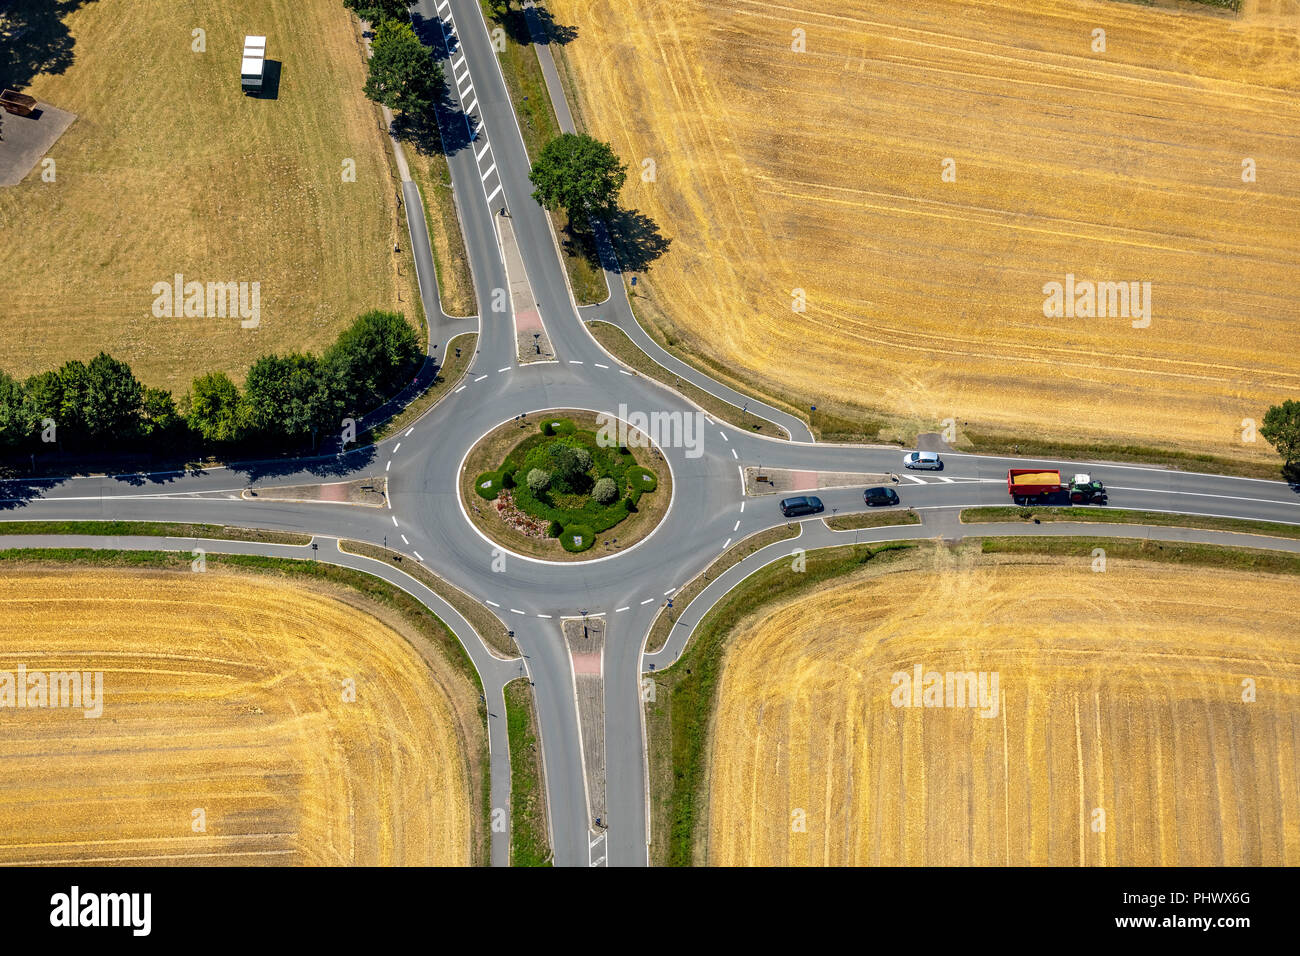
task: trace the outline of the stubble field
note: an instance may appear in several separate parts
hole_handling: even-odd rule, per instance
[[[323,349],[364,308],[391,308],[418,319],[414,274],[391,250],[407,246],[378,108],[363,97],[364,57],[354,17],[336,0],[198,0],[183,5],[144,0],[90,0],[66,5],[70,65],[36,75],[26,92],[79,117],[51,150],[56,179],[45,183],[40,164],[21,185],[0,189],[0,248],[4,248],[6,275],[0,307],[0,332],[8,346],[0,367],[23,376],[104,350],[130,363],[144,383],[183,392],[196,374],[223,369],[238,381],[261,353]],[[239,317],[154,317],[154,285],[180,275],[197,282],[260,282],[262,324],[255,330],[241,328]],[[277,98],[255,98],[240,92],[239,66],[244,34],[268,35],[267,58],[280,63]],[[30,30],[18,48],[47,40],[52,28]],[[202,30],[207,52],[195,52],[193,30]],[[344,182],[344,160],[355,163],[355,182]],[[10,7],[50,6],[22,0]]]
[[[1115,561],[1105,574],[1050,558],[978,558],[939,550],[927,565],[826,586],[809,598],[777,607],[738,628],[729,644],[711,736],[707,860],[723,865],[1295,865],[1300,859],[1300,628],[1291,576]],[[912,674],[919,663],[925,672],[997,672],[1001,701],[993,718],[969,709],[894,706],[894,673]],[[1255,680],[1257,700],[1243,702],[1245,678]]]
[[[1242,419],[1260,419],[1270,403],[1300,394],[1300,292],[1294,280],[1300,260],[1300,2],[1247,0],[1239,18],[1190,4],[1162,8],[1085,0],[924,0],[914,3],[807,0],[650,0],[633,11],[620,0],[548,0],[558,22],[577,25],[578,38],[563,47],[585,128],[611,143],[633,170],[623,199],[652,217],[673,243],[637,289],[639,314],[682,348],[802,409],[884,421],[881,437],[902,439],[951,417],[974,433],[1060,441],[1143,445],[1272,459],[1265,443],[1242,444]],[[1151,282],[1151,325],[1134,329],[1130,317],[1044,318],[1044,286],[1069,275],[1096,282]],[[644,157],[655,160],[655,182],[639,177]],[[1091,51],[1095,29],[1105,30],[1106,52]],[[1254,160],[1257,182],[1241,180],[1245,158]],[[794,289],[806,295],[806,312],[793,312]],[[951,159],[956,181],[943,182],[943,162]]]
[[[102,717],[89,720],[77,709],[0,709],[0,862],[7,864],[468,865],[476,819],[463,736],[478,725],[475,694],[403,629],[403,619],[340,588],[296,586],[280,579],[210,570],[206,573],[13,567],[0,582],[0,671],[103,671]],[[355,681],[355,701],[344,701],[344,680]]]

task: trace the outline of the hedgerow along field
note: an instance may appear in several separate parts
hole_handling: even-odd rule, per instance
[[[641,461],[654,464],[661,460],[652,449],[604,443],[595,414],[537,416],[530,429],[527,423],[510,423],[494,431],[467,460],[465,476],[476,470],[474,466],[508,448],[495,469],[477,472],[472,484],[475,496],[492,505],[471,504],[482,526],[515,544],[532,543],[535,548],[548,538],[556,540],[545,550],[556,551],[554,543],[574,555],[591,549],[602,536],[610,540],[633,515],[640,519],[635,530],[620,535],[625,546],[652,527],[666,508],[667,493],[658,490],[666,466],[646,467]],[[580,462],[566,467],[561,456],[586,455]],[[546,481],[533,484],[535,472],[545,472]],[[643,499],[654,504],[642,511]]]
[[[198,0],[184,5],[141,0],[91,0],[65,14],[71,61],[64,72],[37,74],[26,91],[79,117],[54,147],[56,182],[42,182],[40,166],[19,186],[0,189],[0,246],[5,249],[6,279],[0,331],[8,345],[2,367],[19,377],[104,351],[129,362],[144,382],[181,394],[195,374],[222,369],[239,382],[255,357],[270,352],[321,351],[359,311],[382,307],[414,316],[415,278],[392,251],[409,240],[398,214],[379,109],[363,97],[365,61],[355,17],[337,0]],[[239,318],[155,318],[153,287],[179,273],[189,282],[260,281],[261,323],[255,330],[241,328]],[[240,90],[239,65],[244,34],[268,35],[268,59],[281,63],[276,99],[245,96]],[[206,53],[193,52],[195,29],[205,30]],[[355,162],[355,182],[344,182],[344,162]]]
[[[1176,11],[1120,2],[967,0],[797,0],[779,5],[743,0],[649,0],[631,17],[617,0],[549,0],[557,22],[579,27],[575,41],[553,46],[568,63],[580,126],[608,142],[632,169],[622,200],[652,217],[673,244],[633,289],[638,316],[673,346],[787,401],[796,412],[857,422],[873,435],[902,441],[954,418],[961,446],[969,433],[1003,439],[1149,446],[1274,462],[1266,442],[1242,442],[1243,419],[1259,421],[1269,405],[1300,394],[1300,335],[1297,331],[1300,195],[1300,6],[1293,0],[1245,4],[1240,15],[1183,5]],[[1135,329],[1128,318],[1045,319],[1043,286],[1069,274],[1085,280],[1151,281],[1151,325]],[[1091,52],[1095,28],[1106,33],[1106,53]],[[646,158],[655,160],[653,182],[637,174]],[[1246,158],[1255,162],[1256,182],[1241,181]],[[954,160],[955,182],[942,180],[944,159]]]
[[[90,720],[77,709],[7,709],[1,746],[6,784],[0,791],[0,856],[6,864],[469,865],[481,825],[476,786],[484,767],[471,774],[465,742],[481,754],[486,748],[475,683],[450,667],[403,615],[346,587],[208,567],[206,574],[191,573],[187,558],[171,571],[36,564],[9,566],[0,580],[0,670],[103,672],[102,715]]]
[[[1300,623],[1291,575],[1113,559],[1105,573],[1095,573],[1087,557],[995,556],[930,548],[907,563],[818,586],[816,592],[762,609],[736,625],[729,638],[711,733],[706,823],[708,863],[726,865],[1294,865],[1300,840],[1296,739],[1300,726]],[[895,707],[895,673],[913,674],[916,664],[928,672],[997,672],[1000,702],[990,718],[969,707]]]

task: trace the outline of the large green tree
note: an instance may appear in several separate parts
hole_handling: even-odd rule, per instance
[[[184,402],[186,418],[191,428],[199,433],[208,442],[229,442],[238,439],[241,434],[239,415],[240,398],[238,388],[225,372],[212,372],[196,378]]]
[[[311,354],[292,353],[284,356],[267,355],[258,359],[250,369],[245,382],[242,400],[242,418],[247,427],[268,437],[297,438],[312,432],[320,423],[323,403],[328,403],[328,390],[321,378],[319,361]]]
[[[408,382],[423,355],[416,332],[401,314],[373,310],[359,316],[340,336],[321,358],[321,378],[331,395],[339,395],[348,412],[367,411],[389,398]]]
[[[125,439],[138,434],[142,418],[144,389],[127,363],[101,352],[86,365],[80,397],[80,421],[86,435],[93,439]]]
[[[23,384],[4,372],[0,370],[0,447],[13,448],[31,437],[36,423],[26,389]]]
[[[359,17],[376,25],[385,20],[394,19],[404,21],[409,20],[410,15],[407,0],[343,0],[343,5],[347,8],[356,12]]]
[[[364,92],[367,97],[398,112],[415,118],[431,109],[443,81],[441,68],[432,57],[430,49],[419,40],[410,24],[396,20],[381,20],[376,27]]]
[[[1264,438],[1271,443],[1289,466],[1300,459],[1300,401],[1288,400],[1270,408],[1266,413],[1259,431]]]
[[[626,179],[627,167],[619,161],[610,145],[583,134],[565,133],[549,141],[540,152],[530,171],[530,179],[536,188],[532,196],[547,209],[563,209],[572,224],[586,225],[592,217],[611,211],[615,207],[619,193]]]

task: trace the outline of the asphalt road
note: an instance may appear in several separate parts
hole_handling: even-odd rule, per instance
[[[244,463],[204,471],[3,482],[0,486],[0,519],[119,519],[204,522],[311,533],[321,546],[316,558],[366,570],[407,589],[431,607],[460,636],[483,680],[490,713],[493,807],[508,809],[509,777],[500,688],[525,666],[535,682],[556,864],[587,866],[598,852],[609,866],[647,863],[646,783],[638,677],[650,663],[659,668],[674,660],[708,606],[764,560],[789,554],[790,541],[772,546],[732,570],[686,608],[667,648],[642,662],[645,631],[663,602],[736,540],[783,522],[775,496],[746,497],[740,473],[744,465],[817,471],[899,472],[902,452],[894,447],[815,445],[801,422],[713,382],[658,348],[632,318],[616,263],[606,258],[612,296],[595,313],[618,324],[659,363],[720,397],[771,417],[802,441],[778,441],[714,422],[676,392],[620,366],[589,335],[571,295],[549,220],[530,196],[529,163],[485,25],[474,0],[419,0],[412,9],[417,28],[434,42],[453,89],[440,113],[479,309],[479,348],[466,379],[409,429],[374,446],[340,455],[292,462]],[[461,461],[482,435],[524,411],[532,428],[541,409],[566,407],[615,412],[620,409],[667,415],[680,429],[660,443],[675,484],[672,502],[660,528],[638,545],[580,564],[557,564],[508,554],[502,571],[490,544],[467,522],[456,491]],[[933,537],[939,513],[967,506],[1007,503],[1006,468],[1027,464],[1090,471],[1111,489],[1111,506],[1300,523],[1300,493],[1281,482],[1175,472],[1149,467],[1015,459],[952,453],[942,473],[904,473],[897,487],[903,504],[937,514],[924,525],[836,534],[818,521],[807,523],[799,547],[835,545],[854,533],[863,541]],[[608,831],[589,830],[571,669],[560,631],[560,618],[585,612],[606,615],[605,682]],[[420,584],[382,563],[340,553],[330,542],[342,537],[384,544],[411,556],[488,606],[513,630],[524,660],[503,661],[490,655],[463,618]],[[510,212],[531,286],[558,360],[552,364],[517,365],[512,315],[490,310],[494,291],[508,288],[493,219],[502,205]],[[271,502],[241,497],[243,490],[385,474],[389,482],[389,508]],[[436,310],[436,276],[413,185],[403,190],[433,347],[467,325]],[[1217,540],[1211,532],[1087,525],[1086,534]],[[85,538],[87,547],[192,547],[186,540]],[[843,514],[864,509],[860,488],[821,492],[825,504]],[[208,542],[211,550],[304,554],[281,546]],[[996,533],[1064,534],[1069,525],[1016,526]],[[493,834],[492,863],[508,862],[508,832]],[[65,544],[64,538],[5,538],[5,547]],[[1295,551],[1295,541],[1267,544]]]

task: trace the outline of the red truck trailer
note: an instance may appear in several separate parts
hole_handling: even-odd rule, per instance
[[[1010,469],[1007,478],[1008,490],[1017,505],[1027,504],[1059,494],[1063,489],[1060,472],[1056,470],[1040,469]]]

